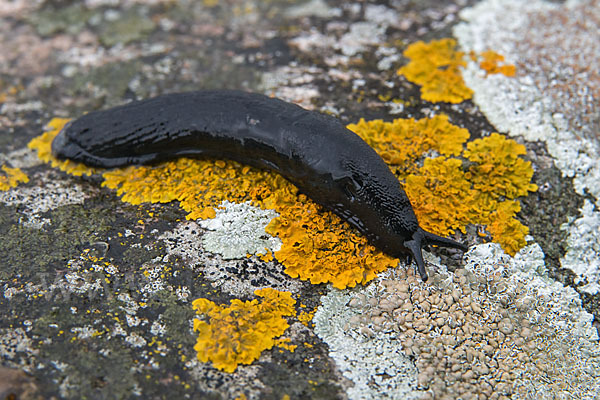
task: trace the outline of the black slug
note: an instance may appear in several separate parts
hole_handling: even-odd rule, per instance
[[[310,198],[334,212],[354,226],[382,251],[394,257],[405,255],[414,257],[423,281],[427,279],[421,248],[430,244],[467,250],[462,243],[424,231],[419,225],[409,200],[396,177],[377,153],[358,136],[332,117],[304,109],[297,105],[261,95],[239,91],[216,90],[170,94],[101,111],[91,112],[69,123],[52,142],[52,152],[58,158],[66,158],[92,166],[109,168],[135,164],[149,164],[179,157],[202,157],[225,158],[277,172],[294,184]]]

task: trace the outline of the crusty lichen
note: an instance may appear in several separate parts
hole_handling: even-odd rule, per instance
[[[464,52],[457,50],[457,42],[453,39],[445,38],[427,43],[420,41],[410,44],[402,54],[410,60],[407,64],[397,70],[397,74],[403,76],[409,81],[421,86],[421,99],[432,102],[439,102],[460,103],[473,97],[473,91],[465,84],[460,70],[468,65]],[[513,64],[505,64],[503,56],[491,50],[487,50],[478,55],[471,51],[470,56],[473,61],[481,60],[478,66],[488,74],[502,74],[509,77],[515,76],[516,68]]]
[[[228,372],[234,372],[239,364],[249,364],[259,358],[260,354],[276,345],[280,345],[292,351],[296,347],[288,345],[285,340],[277,342],[276,338],[282,335],[289,326],[285,317],[295,315],[294,300],[289,292],[282,292],[268,288],[255,290],[255,294],[263,300],[242,301],[237,299],[231,301],[229,306],[220,306],[204,298],[197,299],[192,303],[195,310],[202,319],[194,319],[194,329],[198,334],[197,342],[194,348],[197,352],[198,359],[202,362],[211,362],[215,368]]]
[[[430,118],[425,118],[418,120],[412,119],[396,119],[390,122],[379,120],[366,121],[362,118],[358,123],[348,125],[349,129],[355,132],[372,147],[376,150],[379,154],[394,171],[403,177],[418,170],[416,160],[431,150],[447,156],[457,156],[462,152],[464,143],[468,140],[470,135],[467,129],[461,128],[450,123],[446,115],[437,115]]]
[[[443,271],[432,272],[430,281],[422,282],[412,269],[399,269],[387,271],[367,286],[351,291],[331,291],[321,299],[322,305],[315,316],[315,333],[329,345],[329,352],[340,372],[355,384],[347,392],[350,399],[376,398],[381,399],[551,399],[575,397],[585,399],[596,398],[600,381],[600,350],[597,331],[592,324],[594,318],[582,308],[579,296],[574,290],[548,278],[543,260],[544,256],[538,244],[522,248],[515,257],[509,257],[494,243],[473,246],[465,256],[465,266],[454,273]]]
[[[460,72],[460,68],[466,66],[463,52],[457,50],[457,45],[455,39],[446,38],[426,43],[419,41],[408,46],[402,54],[411,61],[397,71],[398,75],[403,75],[407,80],[421,86],[421,98],[431,102],[440,102],[459,103],[472,97],[473,91],[466,86]]]
[[[505,59],[503,55],[497,53],[491,50],[488,50],[481,53],[480,55],[482,59],[479,63],[479,67],[484,70],[488,74],[502,74],[508,77],[513,77],[516,73],[516,69],[515,65],[511,64],[504,64]]]
[[[361,120],[358,124],[347,126],[369,143],[384,159],[405,183],[405,189],[421,225],[424,229],[444,236],[453,233],[458,229],[464,233],[468,224],[486,225],[492,239],[500,244],[507,253],[513,255],[524,246],[528,228],[514,218],[520,207],[519,203],[512,200],[538,189],[531,181],[533,170],[531,164],[520,157],[525,154],[525,147],[496,133],[484,138],[471,141],[464,146],[469,137],[468,131],[451,124],[446,116],[437,116],[416,121],[412,119],[397,119],[391,122]],[[443,155],[435,158],[426,158],[421,167],[416,161],[432,150]],[[471,165],[466,169],[458,155],[469,160]]]
[[[2,165],[0,169],[0,191],[6,191],[11,188],[16,187],[20,183],[25,183],[29,182],[29,178],[21,169],[17,168],[12,168],[5,165]]]

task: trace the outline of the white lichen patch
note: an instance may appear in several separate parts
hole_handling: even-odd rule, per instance
[[[40,214],[57,208],[61,206],[72,204],[81,204],[94,193],[88,188],[84,188],[70,180],[59,178],[57,173],[50,171],[44,172],[42,176],[35,176],[31,179],[44,183],[39,186],[29,187],[19,186],[4,192],[0,191],[0,202],[10,206],[17,206],[19,213],[23,216],[22,223],[27,226],[40,228],[51,222],[49,219],[41,218]]]
[[[15,168],[28,168],[39,165],[43,163],[37,156],[37,152],[25,147],[5,154],[0,152],[0,165],[5,164],[9,164],[10,167]]]
[[[284,13],[284,16],[288,18],[299,18],[312,16],[317,17],[324,18],[328,18],[341,15],[341,11],[339,8],[335,8],[329,7],[327,3],[323,0],[310,0],[310,1],[289,7]]]
[[[358,22],[351,25],[348,32],[344,34],[334,46],[341,51],[344,56],[353,56],[368,49],[369,46],[373,46],[383,42],[386,28],[387,26],[372,22]]]
[[[283,272],[283,267],[274,261],[266,262],[255,256],[245,257],[241,260],[225,260],[222,256],[205,252],[202,235],[206,234],[196,221],[186,221],[178,225],[174,230],[164,233],[158,238],[165,243],[167,256],[163,261],[168,261],[172,257],[180,257],[186,268],[191,268],[195,271],[202,273],[202,277],[211,281],[213,286],[238,297],[244,295],[251,296],[257,288],[270,287],[279,290],[285,290],[298,293],[303,283],[290,277]],[[179,292],[181,296],[186,296],[190,293],[183,290]],[[263,228],[262,233],[256,232],[261,236],[265,235]]]
[[[576,272],[579,281],[587,283],[584,290],[594,295],[600,290],[600,251],[592,251],[599,241],[599,229],[592,229],[599,218],[600,180],[600,147],[597,134],[600,121],[600,108],[597,96],[600,91],[600,41],[596,33],[600,24],[600,2],[596,0],[572,0],[562,4],[534,0],[525,2],[517,0],[487,0],[463,11],[460,16],[467,21],[456,26],[454,32],[463,50],[479,52],[491,49],[503,55],[508,62],[517,64],[516,78],[509,78],[499,74],[486,76],[472,61],[462,73],[468,86],[474,90],[474,101],[496,128],[513,136],[519,135],[530,141],[544,141],[562,175],[572,179],[575,190],[582,195],[592,194],[596,208],[581,209],[581,217],[569,225],[568,252],[562,260],[562,266]]]
[[[315,78],[321,78],[326,75],[324,69],[313,66],[310,67],[294,65],[283,66],[262,75],[259,87],[265,94],[271,95],[284,100],[298,104],[307,109],[314,109],[312,101],[319,97],[320,93],[315,82]]]
[[[335,50],[343,55],[345,60],[367,50],[372,46],[382,45],[385,41],[385,32],[388,27],[398,25],[400,20],[396,11],[383,5],[366,4],[364,8],[364,21],[347,24],[345,20],[337,21],[333,18],[326,28],[327,33],[321,33],[316,28],[306,31],[301,31],[298,36],[290,40],[290,44],[297,47],[302,51],[327,50]],[[341,10],[334,8],[331,17],[341,17]],[[353,4],[346,4],[347,8],[352,8]],[[360,10],[349,10],[356,14]]]
[[[0,356],[4,360],[15,360],[19,354],[16,353],[27,354],[31,356],[37,355],[40,352],[35,347],[33,342],[27,335],[24,329],[20,328],[7,328],[0,330]]]
[[[401,58],[401,54],[396,47],[381,46],[377,48],[375,54],[379,60],[377,64],[377,68],[382,71],[386,71],[391,69]]]
[[[497,243],[474,246],[466,255],[466,266],[453,273],[443,271],[432,273],[429,283],[422,282],[411,269],[397,269],[386,272],[366,288],[345,292],[333,291],[322,299],[322,304],[315,316],[316,332],[331,348],[330,353],[343,373],[357,384],[348,392],[350,398],[392,398],[398,392],[424,399],[486,398],[493,399],[536,399],[575,398],[592,399],[600,389],[600,350],[597,333],[592,324],[593,317],[582,309],[580,298],[575,291],[547,277],[542,252],[538,245],[527,246],[513,258],[505,254]],[[381,348],[387,349],[379,359],[378,370],[367,368],[369,355]],[[401,375],[390,378],[387,370],[393,366]],[[403,361],[401,368],[393,363]]]
[[[55,296],[67,298],[72,294],[84,295],[91,299],[97,296],[104,296],[106,280],[102,278],[107,278],[112,275],[105,270],[114,271],[119,269],[115,265],[98,259],[90,258],[89,253],[84,251],[79,257],[69,260],[66,266],[66,271],[62,274],[51,275],[43,278],[41,287],[35,286],[35,293],[38,295],[42,294],[50,297]]]
[[[143,337],[134,332],[130,333],[125,339],[125,342],[132,346],[132,347],[139,348],[144,346],[148,343],[147,342]]]
[[[214,368],[210,364],[201,362],[194,358],[185,361],[185,366],[196,385],[197,390],[206,393],[215,393],[222,397],[231,399],[240,398],[240,394],[244,394],[247,399],[259,399],[264,392],[265,385],[258,377],[261,368],[256,365],[239,365],[236,370],[235,374],[227,373]]]
[[[171,270],[162,263],[162,257],[157,257],[149,262],[145,263],[139,268],[144,278],[140,281],[140,294],[142,295],[141,300],[144,301],[161,291],[166,290],[172,291],[173,289],[166,281],[167,274],[171,274]]]
[[[79,327],[72,327],[70,330],[71,332],[76,334],[78,339],[87,339],[91,338],[100,334],[97,330],[92,327],[93,326],[85,325],[87,326]]]
[[[561,260],[561,264],[567,266],[576,273],[579,278],[575,283],[587,283],[580,289],[586,292],[592,294],[600,292],[600,212],[594,209],[593,204],[586,199],[581,210],[582,216],[563,225],[561,228],[571,233],[567,241],[568,247],[568,251]]]
[[[161,317],[162,319],[162,314],[161,314],[158,319],[153,322],[151,326],[150,333],[155,336],[164,336],[166,332],[166,326],[160,322]]]
[[[44,106],[42,102],[38,100],[33,100],[28,102],[23,103],[9,102],[5,102],[0,105],[0,115],[6,115],[13,118],[16,114],[33,111],[41,111]]]
[[[335,361],[344,376],[355,385],[347,389],[347,394],[350,399],[365,399],[369,398],[388,399],[418,399],[420,394],[416,392],[418,372],[414,364],[402,350],[402,346],[394,333],[382,332],[373,332],[368,325],[359,326],[350,324],[360,318],[361,311],[347,305],[355,299],[365,295],[361,292],[374,290],[377,286],[372,285],[355,293],[334,289],[326,296],[322,297],[322,303],[313,319],[316,334],[327,343],[330,349],[330,355]]]
[[[294,38],[289,40],[289,44],[297,48],[301,51],[306,52],[312,51],[316,49],[329,49],[333,48],[336,42],[335,38],[331,36],[324,34],[320,32],[315,28],[310,28],[312,29],[304,31]]]
[[[209,231],[202,236],[202,240],[205,250],[219,254],[226,260],[244,258],[249,254],[264,254],[268,251],[278,251],[281,246],[281,240],[266,233],[265,228],[278,214],[272,210],[264,210],[254,206],[247,202],[239,204],[225,201],[216,209],[216,216],[211,219],[198,221],[199,225]]]

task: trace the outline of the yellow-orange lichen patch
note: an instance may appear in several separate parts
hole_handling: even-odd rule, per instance
[[[410,44],[403,53],[410,61],[404,66],[397,70],[397,74],[403,76],[409,81],[421,86],[421,99],[432,102],[440,102],[459,103],[472,97],[473,91],[466,86],[461,74],[461,68],[466,66],[465,54],[457,49],[457,42],[453,39],[445,38],[427,43],[420,41]],[[509,77],[515,76],[516,70],[515,66],[511,64],[504,64],[504,56],[493,51],[489,50],[478,54],[471,52],[469,57],[474,61],[481,60],[478,66],[489,74],[502,74]]]
[[[452,158],[438,157],[434,159],[425,159],[423,167],[415,174],[411,174],[406,178],[405,189],[422,228],[428,231],[444,236],[454,233],[455,228],[465,232],[466,225],[474,222],[476,210],[472,206],[475,202],[475,196],[471,184],[465,177],[460,159]]]
[[[515,201],[505,201],[497,204],[497,208],[489,217],[490,221],[487,228],[491,235],[493,240],[501,244],[506,253],[513,255],[526,245],[525,236],[529,233],[529,229],[518,221],[514,216],[519,212],[521,208],[519,202]]]
[[[30,141],[28,145],[29,148],[37,151],[39,159],[50,164],[54,167],[76,176],[87,175],[91,175],[99,171],[98,169],[87,166],[83,164],[74,162],[70,160],[59,160],[51,154],[51,143],[61,130],[71,119],[59,118],[53,118],[47,125],[50,129],[46,132]]]
[[[493,197],[503,196],[513,199],[519,196],[525,196],[528,192],[537,190],[537,186],[531,183],[533,172],[530,162],[525,161],[519,156],[527,154],[524,146],[497,133],[493,133],[488,137],[476,140],[467,144],[467,148],[464,152],[464,156],[475,164],[470,166],[466,176],[473,184],[475,189],[482,193],[486,193]]]
[[[446,38],[425,43],[420,40],[408,46],[403,53],[405,57],[409,58],[410,62],[399,69],[397,73],[404,76],[407,80],[421,86],[421,98],[431,102],[440,102],[459,103],[472,97],[473,91],[467,87],[461,75],[460,68],[466,66],[463,52],[457,50],[457,44],[454,39]]]
[[[318,308],[316,306],[313,310],[309,311],[301,311],[298,315],[297,317],[299,322],[308,327],[310,323],[311,323]]]
[[[347,127],[356,133],[372,147],[376,150],[379,155],[402,177],[406,177],[410,172],[416,172],[417,168],[415,161],[431,150],[447,156],[457,156],[462,152],[464,144],[470,136],[468,131],[450,123],[446,115],[437,115],[431,118],[423,118],[419,120],[412,119],[396,119],[390,122],[379,120],[366,121],[362,119],[356,124],[351,124]]]
[[[274,341],[275,346],[281,348],[279,349],[284,349],[292,353],[293,353],[298,346],[299,345],[294,345],[290,344],[291,340],[290,338],[279,338]],[[282,351],[284,350],[279,350]]]
[[[104,186],[117,190],[118,194],[123,196],[124,201],[134,204],[146,202],[169,202],[173,200],[179,200],[183,209],[189,212],[187,219],[193,219],[214,217],[214,209],[224,200],[239,202],[256,199],[265,199],[272,196],[279,197],[286,197],[288,192],[295,193],[296,189],[279,176],[230,161],[201,160],[181,158],[154,166],[135,166],[103,172]],[[278,188],[282,190],[275,193]],[[277,202],[274,198],[271,202]]]
[[[400,178],[405,180],[405,190],[418,217],[421,226],[428,231],[445,236],[457,230],[464,232],[468,224],[485,225],[493,240],[499,243],[508,254],[515,254],[524,244],[528,229],[515,218],[519,203],[511,200],[538,189],[531,181],[533,171],[531,164],[520,157],[525,154],[525,147],[496,133],[488,137],[467,142],[465,150],[463,145],[468,138],[468,132],[453,125],[446,118],[434,117],[416,121],[409,119],[398,119],[391,122],[375,121],[362,122],[348,126],[366,140],[381,154]],[[416,162],[432,149],[444,155],[434,158],[426,158],[421,166]],[[436,139],[440,138],[438,144],[431,145]],[[468,166],[463,159],[470,161]],[[440,145],[446,141],[445,147]],[[397,166],[396,162],[404,163]]]
[[[8,98],[15,95],[21,91],[23,90],[23,86],[19,84],[20,85],[12,86],[8,86],[7,88],[3,88],[2,82],[0,80],[0,104],[5,102]]]
[[[516,69],[515,65],[511,64],[504,64],[504,56],[495,52],[491,50],[488,50],[481,53],[480,55],[482,59],[479,64],[480,68],[484,70],[488,74],[502,74],[508,77],[513,77],[516,73]]]
[[[29,178],[23,171],[18,168],[11,168],[3,164],[0,170],[0,191],[6,191],[11,188],[16,187],[20,183],[25,183],[29,182]]]
[[[354,286],[358,283],[365,283],[373,279],[377,273],[397,264],[398,260],[385,255],[368,243],[365,237],[359,235],[333,213],[323,212],[319,206],[301,196],[301,201],[275,210],[282,214],[267,226],[266,232],[279,237],[283,243],[281,249],[275,253],[275,257],[285,266],[285,272],[292,277],[299,277],[314,284],[331,282],[334,287],[341,289]]]
[[[201,298],[193,301],[193,307],[201,319],[194,319],[194,329],[198,334],[197,342],[194,348],[201,362],[211,362],[215,368],[228,372],[232,372],[241,364],[249,364],[258,358],[263,351],[271,348],[278,343],[285,345],[289,349],[293,348],[284,341],[275,340],[290,326],[284,317],[295,315],[294,300],[289,292],[282,292],[268,288],[253,292],[263,300],[242,301],[237,299],[232,300],[229,306],[220,306],[206,299]]]

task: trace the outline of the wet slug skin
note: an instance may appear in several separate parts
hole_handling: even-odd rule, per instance
[[[335,118],[316,112],[306,110],[294,104],[259,94],[226,90],[216,90],[170,94],[84,115],[65,126],[52,143],[52,153],[59,159],[69,159],[95,167],[112,168],[135,164],[149,164],[181,157],[205,157],[227,159],[276,172],[294,184],[310,198],[335,213],[354,226],[382,251],[394,257],[409,255],[415,259],[421,276],[426,281],[427,276],[422,255],[422,247],[430,244],[467,250],[464,244],[424,231],[419,225],[409,200],[396,177],[377,153],[357,135],[346,128]]]

